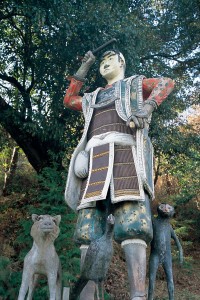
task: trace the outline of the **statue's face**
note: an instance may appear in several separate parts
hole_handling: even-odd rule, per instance
[[[108,80],[113,79],[119,75],[120,74],[124,74],[124,63],[119,57],[117,54],[114,54],[110,53],[103,58],[100,64],[100,73],[102,76],[103,77]]]
[[[157,209],[159,215],[163,217],[169,217],[169,218],[173,216],[175,211],[174,212],[174,207],[166,203],[163,203],[159,205]]]

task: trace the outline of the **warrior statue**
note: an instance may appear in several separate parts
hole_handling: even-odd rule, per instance
[[[106,80],[108,84],[104,87],[100,87],[91,93],[85,93],[83,97],[78,95],[87,74],[95,59],[91,51],[87,52],[79,69],[73,77],[64,99],[64,105],[70,109],[83,111],[85,122],[83,135],[71,158],[65,194],[67,204],[73,209],[78,211],[78,216],[75,234],[75,241],[81,246],[82,260],[91,241],[102,236],[105,230],[107,215],[111,213],[115,216],[114,238],[122,247],[125,253],[130,287],[130,300],[146,300],[145,280],[146,276],[146,248],[153,235],[151,218],[150,201],[154,196],[153,177],[153,150],[151,142],[148,136],[148,130],[152,113],[173,90],[174,82],[168,78],[146,78],[137,74],[125,79],[125,59],[121,52],[110,50],[102,55],[100,63],[100,73]],[[89,282],[85,292],[87,296],[83,295],[81,299],[92,300],[94,291],[93,283]]]

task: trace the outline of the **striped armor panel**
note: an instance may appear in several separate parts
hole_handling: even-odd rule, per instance
[[[114,145],[114,161],[113,166],[109,166],[109,154],[110,156],[109,144],[104,144],[106,145],[94,147],[92,154],[92,167],[90,171],[89,179],[83,180],[81,191],[80,199],[90,199],[88,202],[92,201],[92,197],[97,197],[102,200],[107,198],[102,196],[102,192],[106,180],[110,180],[112,179],[107,177],[108,167],[112,169],[113,178],[111,184],[111,189],[115,195],[115,197],[121,198],[126,196],[130,197],[130,195],[139,196],[140,194],[138,180],[133,157],[132,146],[122,146]],[[130,129],[126,124],[118,115],[115,108],[115,103],[111,103],[111,104],[94,110],[93,116],[88,132],[87,139],[90,140],[94,136],[108,132],[118,132],[133,135],[135,139],[136,130]]]

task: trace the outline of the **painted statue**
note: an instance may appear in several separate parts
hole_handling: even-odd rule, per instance
[[[181,244],[172,227],[169,220],[174,214],[174,207],[166,203],[162,203],[157,207],[158,215],[157,217],[153,219],[153,239],[151,243],[151,251],[149,265],[149,285],[148,300],[153,300],[153,295],[155,284],[157,270],[159,265],[163,266],[166,276],[167,284],[168,288],[169,300],[174,300],[174,288],[173,275],[172,264],[171,243],[171,239],[175,239],[174,240],[179,251],[179,260],[181,265],[183,262],[183,252]]]
[[[78,95],[87,74],[95,59],[91,51],[87,52],[78,71],[73,77],[64,99],[64,105],[71,109],[83,111],[85,122],[85,128],[81,139],[71,158],[65,193],[65,198],[68,205],[79,213],[75,234],[75,240],[81,247],[83,256],[91,241],[103,235],[105,228],[107,216],[111,213],[115,216],[114,239],[121,244],[124,250],[126,259],[130,286],[130,299],[135,300],[141,300],[146,299],[145,279],[146,275],[146,248],[153,235],[151,218],[150,201],[154,196],[153,177],[153,150],[151,142],[148,136],[148,130],[152,113],[173,90],[174,82],[168,78],[152,78],[148,79],[143,76],[135,75],[125,79],[125,59],[121,52],[110,50],[103,54],[100,61],[100,73],[106,80],[108,84],[104,87],[100,87],[91,93],[85,93],[83,97]],[[92,284],[88,289],[93,288]],[[87,300],[94,299],[88,297]]]
[[[92,241],[89,246],[81,270],[81,275],[72,290],[70,294],[70,300],[77,300],[77,298],[89,280],[91,280],[96,283],[97,291],[97,300],[104,300],[104,289],[103,284],[106,278],[107,274],[113,254],[113,231],[115,219],[111,213],[107,218],[106,225],[106,229],[104,235],[99,238]],[[99,292],[101,289],[101,299]]]
[[[31,249],[25,257],[24,262],[24,266],[23,270],[22,281],[19,293],[18,300],[26,300],[26,294],[28,293],[27,300],[33,300],[33,295],[39,276],[43,275],[47,276],[50,296],[49,299],[52,300],[61,300],[62,286],[62,275],[61,264],[58,256],[55,249],[54,242],[58,236],[60,231],[59,226],[61,219],[61,215],[54,216],[46,215],[42,215],[32,214],[33,224],[31,230],[31,235],[34,241]]]

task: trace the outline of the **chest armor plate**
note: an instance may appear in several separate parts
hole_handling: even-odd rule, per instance
[[[117,98],[117,91],[116,87],[112,87],[110,88],[99,92],[96,103],[94,106],[94,110],[92,119],[89,128],[87,138],[88,136],[88,140],[92,138],[93,136],[108,132],[112,132],[112,131],[129,134],[134,135],[135,135],[135,130],[131,130],[130,128],[126,126],[126,122],[120,118],[116,110],[115,105],[115,101]]]

